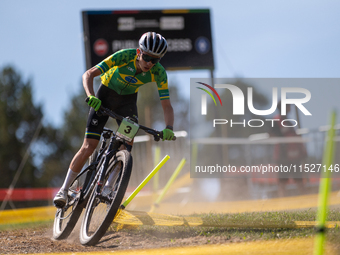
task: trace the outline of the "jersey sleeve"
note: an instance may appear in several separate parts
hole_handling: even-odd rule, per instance
[[[155,79],[158,89],[160,100],[163,100],[170,99],[169,91],[168,87],[168,83],[167,74],[164,68],[159,64],[157,64],[154,74]]]
[[[119,66],[126,62],[128,60],[130,53],[131,55],[131,50],[120,50],[111,55],[95,66],[101,71],[102,74],[106,72],[110,69],[115,66]]]

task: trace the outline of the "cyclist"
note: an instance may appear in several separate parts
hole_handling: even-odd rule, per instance
[[[99,143],[100,137],[104,127],[108,119],[108,116],[98,116],[97,112],[101,104],[120,115],[132,118],[138,122],[137,111],[137,93],[140,86],[149,83],[156,83],[158,88],[159,95],[164,114],[165,125],[166,127],[163,131],[163,141],[172,139],[174,135],[173,131],[174,115],[172,106],[170,101],[166,71],[159,62],[167,51],[167,42],[165,38],[159,34],[154,32],[147,32],[142,35],[139,41],[139,48],[135,49],[127,49],[121,50],[108,57],[98,64],[85,72],[82,77],[85,91],[89,99],[88,104],[91,108],[89,113],[84,141],[80,149],[71,161],[65,180],[61,188],[53,200],[56,207],[61,208],[65,206],[67,199],[67,194],[69,187]],[[101,84],[96,94],[93,88],[94,77],[101,75]],[[131,151],[132,143],[126,148]]]

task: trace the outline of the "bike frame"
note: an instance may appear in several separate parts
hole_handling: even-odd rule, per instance
[[[89,191],[87,190],[92,190],[95,184],[94,180],[98,179],[99,174],[98,176],[99,171],[97,171],[97,167],[103,159],[108,162],[110,160],[106,160],[107,156],[103,154],[107,151],[107,140],[111,137],[114,133],[112,130],[104,128],[103,135],[103,140],[100,147],[99,152],[95,161],[91,163],[88,167],[83,170],[83,172],[90,170],[92,174],[87,174],[83,187],[84,185],[85,189],[81,192],[82,196],[80,199],[80,204],[81,203],[85,201],[81,201],[82,200],[84,195]],[[110,143],[109,146],[112,142],[112,139]],[[84,208],[86,205],[85,203]]]
[[[108,139],[111,135],[110,142],[108,148],[104,150],[106,146],[106,141],[103,134],[104,140],[101,149],[99,150],[99,154],[96,162],[98,166],[99,162],[97,161],[104,159],[104,161],[101,166],[96,175],[96,179],[98,180],[97,185],[96,191],[97,195],[100,195],[102,188],[107,169],[108,169],[108,165],[111,159],[123,144],[126,146],[126,142],[123,138],[118,136],[111,130],[108,131],[112,133],[106,139]],[[122,121],[123,117],[104,107],[101,107],[98,112],[99,115],[103,114],[115,119]],[[144,126],[139,124],[139,128],[150,134],[154,136],[155,141],[159,141],[162,136],[162,132],[159,132],[153,129]],[[91,191],[95,183],[92,179],[90,189]],[[107,197],[101,197],[105,200],[107,200]]]

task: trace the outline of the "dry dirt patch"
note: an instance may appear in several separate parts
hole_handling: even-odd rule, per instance
[[[80,244],[78,237],[79,231],[74,230],[68,239],[60,241],[53,240],[52,235],[52,227],[41,227],[37,228],[31,228],[0,231],[0,254],[37,253],[66,252],[79,252],[102,251],[110,251],[130,249],[139,249],[182,246],[187,246],[207,244],[219,244],[229,242],[236,242],[245,241],[241,238],[232,238],[229,236],[208,236],[197,234],[177,233],[161,233],[150,230],[144,231],[133,230],[113,231],[109,231],[96,246],[84,246]]]

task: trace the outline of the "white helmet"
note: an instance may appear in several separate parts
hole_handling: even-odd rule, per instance
[[[139,46],[143,51],[151,54],[160,58],[164,56],[167,51],[167,42],[165,38],[161,35],[157,33],[153,32],[147,32],[142,35],[139,41]]]

